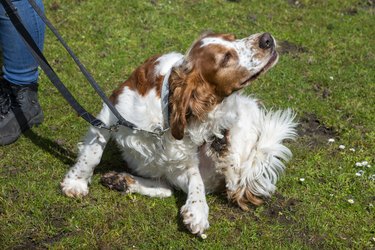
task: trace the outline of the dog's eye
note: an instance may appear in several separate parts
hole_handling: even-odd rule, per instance
[[[228,65],[228,63],[232,57],[231,53],[229,52],[227,52],[223,57],[220,63],[220,66],[224,67]]]

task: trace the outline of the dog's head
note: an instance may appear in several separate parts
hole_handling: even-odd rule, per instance
[[[276,43],[273,37],[268,33],[255,34],[242,39],[236,39],[233,35],[227,34],[214,34],[211,33],[202,35],[191,47],[186,54],[183,62],[173,69],[171,76],[169,80],[171,93],[170,100],[170,122],[172,135],[177,139],[182,139],[187,122],[188,117],[194,117],[201,120],[205,118],[207,114],[211,110],[226,97],[230,95],[234,92],[242,89],[247,86],[260,75],[268,70],[275,65],[278,59],[278,55],[275,49]]]

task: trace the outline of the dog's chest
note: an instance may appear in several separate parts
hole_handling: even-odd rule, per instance
[[[129,167],[138,174],[146,177],[159,178],[170,174],[174,175],[184,171],[188,168],[189,164],[196,155],[197,147],[187,137],[180,141],[173,138],[169,131],[161,137],[157,137],[144,132],[138,132],[130,131],[127,129],[120,129],[111,136],[116,140],[116,141],[122,153],[123,158]]]

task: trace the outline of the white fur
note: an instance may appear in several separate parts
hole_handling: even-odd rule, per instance
[[[183,56],[182,54],[175,52],[171,52],[173,53],[170,53],[163,55],[157,59],[157,62],[159,62],[155,69],[155,73],[156,75],[160,74],[160,75],[164,76],[169,72],[172,67],[173,66],[178,64],[182,62]]]
[[[229,129],[229,151],[221,160],[214,157],[213,161],[216,161],[216,169],[225,174],[227,190],[234,191],[241,187],[245,187],[257,196],[269,197],[275,190],[275,185],[280,175],[283,171],[285,167],[282,161],[288,161],[292,155],[290,150],[282,144],[285,139],[293,139],[297,136],[295,128],[297,124],[293,121],[295,116],[290,109],[283,111],[279,110],[275,112],[271,111],[267,111],[259,107],[255,99],[238,95],[233,95],[225,100],[224,103],[214,114],[222,117]]]
[[[171,196],[173,191],[171,186],[167,183],[161,179],[152,179],[136,176],[126,173],[119,173],[118,176],[123,179],[127,176],[134,180],[134,183],[131,183],[127,188],[126,193],[136,193],[152,197],[157,197],[162,198],[169,197]]]
[[[269,196],[274,190],[277,179],[284,168],[283,163],[279,160],[287,160],[291,155],[289,150],[281,144],[284,139],[295,137],[292,111],[267,112],[259,108],[255,100],[247,97],[234,94],[227,98],[207,115],[206,121],[189,121],[182,140],[175,140],[169,130],[160,138],[143,131],[133,130],[126,127],[120,127],[115,132],[91,127],[88,131],[83,143],[79,144],[79,154],[76,164],[69,170],[61,184],[63,193],[69,196],[83,196],[88,194],[88,187],[95,167],[99,164],[104,148],[111,137],[115,140],[122,152],[122,156],[136,176],[130,175],[135,181],[129,185],[128,192],[134,192],[155,197],[169,197],[172,193],[172,188],[180,189],[187,194],[187,201],[181,209],[183,220],[189,230],[195,234],[202,234],[209,226],[208,217],[209,209],[204,195],[208,192],[215,192],[223,187],[229,190],[235,190],[239,187],[247,188],[257,196]],[[154,130],[161,127],[163,123],[160,98],[154,88],[142,97],[138,92],[125,87],[119,95],[116,107],[122,116],[142,129],[147,130]],[[175,53],[164,55],[158,59],[159,64],[155,70],[155,74],[166,74],[172,66],[179,63],[182,55]],[[223,130],[229,130],[229,140],[227,153],[222,155],[213,152],[210,147],[215,138],[223,138]],[[105,104],[97,118],[109,126],[116,124],[116,119]]]
[[[217,191],[225,181],[227,190],[235,190],[239,187],[244,186],[257,196],[269,196],[275,189],[275,184],[284,167],[282,160],[288,160],[291,155],[290,150],[281,144],[283,140],[295,138],[293,114],[290,110],[273,112],[262,110],[254,99],[239,95],[232,95],[224,100],[216,109],[209,114],[206,122],[190,124],[187,137],[180,141],[174,140],[168,131],[161,139],[144,132],[131,130],[122,126],[112,136],[120,147],[129,166],[135,173],[143,178],[133,176],[137,183],[130,186],[128,192],[138,193],[154,197],[167,197],[171,195],[172,189],[169,185],[182,190],[188,194],[187,203],[180,209],[184,222],[192,233],[201,234],[208,228],[208,208],[204,193]],[[110,134],[105,130],[90,128],[84,143],[80,148],[80,153],[77,163],[70,169],[62,183],[63,192],[69,196],[83,196],[88,194],[88,184],[92,175],[94,167],[98,164],[106,142],[109,140]],[[212,154],[208,148],[214,134],[220,138],[222,129],[229,129],[230,140],[229,153],[219,160]],[[156,110],[160,109],[160,103],[151,101],[152,93],[141,101],[137,99],[142,97],[126,88],[126,98],[132,97],[140,103],[147,103],[154,106],[149,108]],[[115,120],[105,105],[98,118],[109,124]],[[161,117],[154,114],[161,114],[157,112],[150,115],[150,125],[159,124]],[[121,102],[117,108],[124,115],[129,109]],[[201,148],[201,153],[197,154],[197,146],[207,142],[206,146]],[[148,113],[148,108],[142,111]],[[128,118],[132,117],[130,112]]]

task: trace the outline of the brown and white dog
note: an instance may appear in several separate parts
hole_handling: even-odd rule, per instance
[[[172,53],[152,57],[134,71],[130,77],[111,95],[111,100],[122,116],[142,130],[151,131],[167,130],[162,136],[156,137],[144,131],[123,127],[111,132],[107,130],[90,127],[83,143],[79,145],[79,154],[76,164],[69,170],[61,184],[63,194],[74,197],[88,195],[88,186],[95,167],[99,164],[104,148],[111,137],[117,142],[132,173],[108,174],[108,178],[123,180],[126,186],[127,192],[138,193],[154,197],[167,197],[172,195],[173,187],[182,190],[187,194],[187,200],[181,211],[184,223],[193,234],[201,234],[209,227],[208,218],[209,209],[205,197],[206,193],[221,191],[226,191],[230,200],[234,201],[243,209],[247,209],[247,203],[261,204],[260,197],[269,196],[275,189],[275,183],[284,166],[281,160],[287,160],[291,155],[290,150],[281,144],[284,139],[293,138],[295,134],[292,111],[267,112],[260,108],[254,99],[240,95],[238,91],[249,85],[252,81],[272,67],[278,60],[275,41],[269,33],[261,33],[240,39],[228,34],[204,34],[194,42],[186,54]],[[109,126],[116,124],[117,120],[105,104],[98,118]]]

